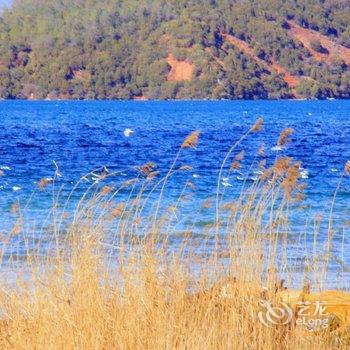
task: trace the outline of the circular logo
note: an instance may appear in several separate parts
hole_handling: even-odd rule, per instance
[[[263,300],[259,302],[261,308],[258,313],[258,317],[260,322],[267,327],[270,327],[274,325],[285,325],[291,322],[293,317],[293,311],[290,306],[284,303],[281,303],[277,306],[273,306],[271,302]]]

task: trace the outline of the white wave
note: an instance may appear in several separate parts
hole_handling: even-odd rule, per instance
[[[307,169],[300,168],[301,172],[300,170],[300,175],[302,179],[308,179],[309,177],[309,173]]]
[[[21,190],[22,188],[17,186],[13,186],[12,188],[14,192],[15,190],[15,192]]]
[[[232,187],[232,184],[228,183],[230,182],[222,181],[222,185],[225,187]]]
[[[11,170],[11,167],[7,166],[0,166],[0,169],[3,170],[9,170],[7,171]]]
[[[270,149],[273,151],[282,151],[283,149],[283,147],[279,146],[275,146]]]
[[[258,179],[258,177],[257,176],[253,176],[249,178],[253,181],[257,181]]]
[[[338,169],[333,168],[332,167],[331,172],[338,172]]]
[[[126,137],[130,137],[134,132],[132,129],[128,128],[126,128],[123,133],[124,133],[125,138]]]
[[[237,176],[236,179],[240,181],[243,181],[244,179],[245,178],[241,176]]]
[[[197,174],[193,174],[193,178],[198,178],[201,177]]]

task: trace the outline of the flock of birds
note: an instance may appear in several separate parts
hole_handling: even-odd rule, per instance
[[[128,138],[132,136],[135,132],[135,131],[130,128],[125,128],[123,132],[124,137]],[[301,178],[306,179],[308,178],[308,170],[306,169],[301,168],[300,170],[300,174]],[[222,179],[222,185],[225,187],[232,187],[232,185],[229,181],[228,177]],[[10,170],[10,168],[8,167],[0,167],[0,176],[4,175],[4,172]],[[100,178],[100,174],[93,174],[91,180],[97,182],[98,182]],[[58,167],[55,161],[54,162],[56,169],[56,176],[58,177],[62,176],[58,171]],[[20,191],[21,187],[17,186],[13,186],[12,189],[15,192]],[[237,180],[244,180],[244,177],[239,174],[238,173]],[[280,147],[276,147],[271,149],[273,151],[280,151]],[[255,175],[249,179],[255,181],[258,177]],[[197,174],[193,174],[194,179],[195,178],[200,176]],[[332,168],[331,170],[332,172],[336,172],[338,170]],[[104,172],[108,172],[108,171],[105,167]],[[0,186],[0,188],[2,187],[4,186]]]
[[[134,135],[134,130],[130,129],[131,128],[126,128],[123,132],[124,137],[130,137],[133,133]],[[13,169],[7,166],[1,166],[0,169],[0,176],[4,176],[5,175],[5,171],[9,171]],[[92,180],[96,182],[100,181],[101,175],[102,174],[94,174],[93,172],[92,176]],[[57,163],[53,161],[56,168],[56,170],[55,175],[58,177],[63,176],[59,173]],[[12,186],[12,189],[15,193],[23,189],[19,186]],[[108,169],[104,166],[104,172],[108,173]],[[54,180],[52,178],[47,178],[46,180],[50,181]],[[1,187],[0,185],[0,189],[4,188],[3,184]],[[7,186],[8,184],[6,181],[5,185]]]

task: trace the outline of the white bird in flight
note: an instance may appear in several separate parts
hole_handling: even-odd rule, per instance
[[[132,129],[128,128],[126,128],[123,133],[124,133],[125,138],[126,137],[130,137],[134,132]]]

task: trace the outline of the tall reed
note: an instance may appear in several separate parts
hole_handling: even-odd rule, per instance
[[[182,209],[189,192],[196,196],[195,187],[189,183],[181,190],[177,201],[165,208],[161,205],[168,180],[179,171],[192,171],[190,166],[175,168],[182,149],[195,147],[200,140],[199,132],[194,132],[184,141],[168,173],[160,180],[154,163],[146,163],[138,168],[139,176],[116,188],[111,184],[114,174],[99,172],[97,179],[80,199],[74,212],[67,213],[68,204],[81,181],[67,198],[61,199],[53,192],[53,225],[41,229],[36,235],[36,245],[29,244],[33,233],[24,232],[20,223],[2,242],[2,276],[0,298],[0,344],[3,349],[262,349],[313,349],[348,348],[350,339],[347,332],[335,330],[311,332],[293,325],[273,324],[268,328],[258,320],[261,298],[277,301],[278,291],[283,289],[282,277],[290,288],[303,286],[303,280],[311,281],[313,290],[321,290],[324,261],[316,250],[296,276],[290,261],[291,236],[290,206],[298,200],[303,187],[299,182],[299,163],[287,158],[279,158],[268,168],[264,168],[261,177],[250,186],[246,186],[237,198],[228,198],[220,191],[223,171],[232,171],[226,165],[237,146],[250,134],[261,130],[263,120],[259,119],[228,152],[219,170],[215,208],[211,208],[212,199],[205,200],[201,207],[192,209],[190,214],[193,218],[204,210],[212,212],[213,221],[200,229],[193,226],[180,225],[188,215]],[[26,243],[26,254],[17,254],[14,249],[18,237]],[[23,221],[20,206],[14,205],[11,213]],[[284,145],[292,131],[288,130],[277,142]],[[48,190],[53,184],[43,180],[39,185],[41,190]],[[325,247],[329,253],[334,235],[329,234]],[[233,162],[242,162],[244,153],[234,156]],[[319,228],[316,224],[314,233],[316,241]],[[158,199],[152,199],[155,192],[159,195]],[[294,241],[292,249],[299,249]],[[301,237],[300,246],[306,244]],[[346,164],[345,173],[350,172]]]

